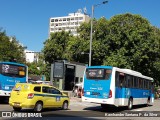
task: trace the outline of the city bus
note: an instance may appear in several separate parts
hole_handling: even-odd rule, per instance
[[[126,106],[129,108],[127,109],[132,109],[133,105],[141,105],[139,104],[153,105],[154,99],[154,87],[153,82],[154,82],[153,78],[143,75],[139,72],[128,69],[123,69],[115,67],[109,66],[90,66],[88,67],[87,67],[84,73],[83,84],[83,92],[82,101],[97,103],[101,104],[101,107],[104,108],[108,107],[109,105],[118,107],[122,106]]]
[[[0,93],[1,101],[3,98],[3,100],[7,98],[8,99],[10,95],[11,90],[12,90],[16,83],[24,83],[28,82],[28,67],[26,65],[17,63],[15,62],[0,62]]]

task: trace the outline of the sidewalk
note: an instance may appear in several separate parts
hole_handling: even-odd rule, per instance
[[[82,98],[75,97],[73,96],[73,92],[71,91],[63,91],[63,93],[67,94],[69,96],[70,100],[71,103],[73,101],[82,102]]]
[[[82,102],[82,98],[74,97],[70,97],[70,102],[73,102],[71,101],[76,102]]]

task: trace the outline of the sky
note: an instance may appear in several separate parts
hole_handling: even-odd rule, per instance
[[[78,9],[82,9],[86,7],[87,11],[87,14],[91,15],[91,9],[92,5],[96,5],[101,3],[106,0],[0,0],[0,27],[1,29],[6,31],[7,36],[15,36],[17,40],[25,46],[27,46],[27,49],[32,51],[39,52],[44,48],[44,44],[43,43],[48,39],[49,31],[49,19],[52,17],[57,17],[68,16],[69,13],[73,13],[77,11]],[[96,7],[95,6],[94,16],[97,20],[98,19],[103,16],[108,20],[112,17],[119,14],[131,13],[132,14],[138,14],[147,19],[151,24],[152,25],[157,27],[160,28],[160,0],[108,0],[108,4],[103,4]]]

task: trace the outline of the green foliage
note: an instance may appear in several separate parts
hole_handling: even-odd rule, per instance
[[[27,63],[26,63],[28,67],[28,75],[30,76],[34,75],[32,76],[40,76],[45,75],[46,79],[46,80],[50,80],[49,76],[50,78],[50,64],[45,63],[44,60],[44,55],[40,53],[38,54],[38,58],[39,58],[37,62]]]
[[[107,29],[106,27],[108,23],[108,21],[104,18],[102,18],[98,20],[94,19],[93,24],[93,30],[92,51],[92,65],[101,65],[103,62],[104,57],[106,53],[106,50],[107,46],[104,46],[103,42],[106,37],[107,33]],[[78,30],[80,35],[79,36],[79,37],[75,43],[72,48],[72,50],[75,49],[74,56],[74,60],[76,60],[76,61],[88,64],[89,54],[90,36],[90,23],[83,23],[79,28]],[[82,52],[86,54],[81,54]],[[78,57],[75,57],[76,56]]]
[[[26,63],[28,67],[28,75],[40,75],[40,71],[38,67],[37,63],[33,62],[34,63]]]
[[[25,61],[24,49],[19,43],[16,39],[15,37],[11,37],[11,38],[6,35],[5,31],[2,31],[2,29],[0,29],[0,54],[1,52],[0,57],[0,61],[10,61],[11,59],[15,59],[18,61],[16,62],[24,63]]]
[[[108,50],[108,54],[106,56],[104,60],[104,64],[116,66],[124,68],[128,68],[141,72],[142,74],[150,76],[155,78],[155,71],[156,73],[160,70],[156,71],[154,70],[156,70],[154,66],[155,64],[159,64],[159,60],[160,56],[157,54],[159,49],[157,45],[157,41],[158,37],[160,34],[158,35],[153,28],[147,20],[138,15],[134,15],[130,14],[126,13],[128,14],[114,16],[109,22],[108,26],[107,27],[110,32],[107,36],[106,46],[109,46]],[[156,79],[160,78],[160,75],[159,78],[156,74]]]
[[[89,42],[89,41],[82,38],[77,37],[77,39],[73,39],[73,40],[69,42],[68,51],[72,52],[71,53],[71,59],[70,60],[82,63],[86,63],[87,65],[88,61],[88,56],[89,48],[88,50]]]
[[[117,67],[133,69],[133,70],[138,71],[145,75],[153,77],[156,81],[160,80],[160,29],[155,27],[150,24],[148,20],[139,15],[134,15],[129,13],[114,16],[109,20],[102,18],[98,20],[94,19],[93,22],[93,29],[92,52],[92,65],[106,65],[117,66]],[[75,37],[70,35],[70,33],[62,31],[63,32],[55,33],[51,34],[50,39],[46,40],[43,51],[44,53],[44,57],[46,62],[51,63],[55,60],[67,59],[73,61],[84,63],[88,64],[89,49],[90,39],[90,27],[91,29],[90,23],[82,23],[78,29],[79,35]],[[84,54],[80,54],[83,52]]]
[[[53,33],[51,34],[50,39],[46,40],[44,43],[44,47],[43,51],[45,60],[46,61],[50,63],[51,63],[55,60],[60,60],[68,58],[70,54],[69,55],[69,51],[67,51],[68,41],[70,40],[70,36],[69,32],[67,32],[61,31],[63,32],[59,32]]]

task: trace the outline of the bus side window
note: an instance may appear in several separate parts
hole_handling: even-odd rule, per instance
[[[125,87],[125,74],[124,73],[120,73],[119,76],[119,86],[121,87]]]
[[[142,89],[143,87],[143,83],[142,78],[139,78],[139,88]]]
[[[0,74],[2,74],[2,64],[0,64]]]
[[[126,87],[131,88],[132,88],[134,83],[133,78],[133,76],[129,75],[127,75],[126,78]]]
[[[134,88],[138,88],[138,78],[134,76]]]
[[[154,82],[151,82],[151,88],[153,94],[154,92]]]
[[[133,77],[134,84],[134,88],[137,88],[137,79],[134,75]]]
[[[151,90],[151,82],[149,81],[147,81],[147,89],[150,90]]]
[[[152,86],[154,86],[153,82],[150,82],[150,89],[151,91],[154,87]]]
[[[115,82],[115,86],[118,87],[119,87],[119,72],[116,71],[115,80],[116,78]]]

